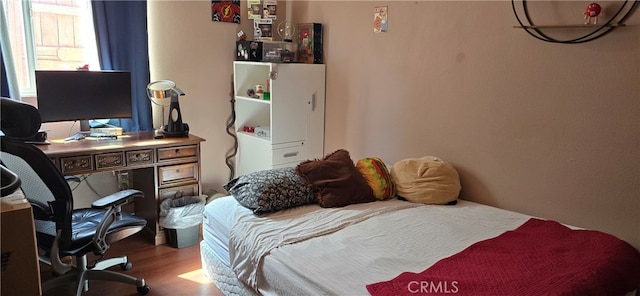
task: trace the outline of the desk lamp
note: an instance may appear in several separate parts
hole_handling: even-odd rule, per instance
[[[173,81],[169,80],[160,80],[158,81],[152,82],[147,85],[147,94],[149,98],[153,103],[162,107],[163,126],[154,130],[154,135],[156,138],[167,137],[184,137],[188,136],[189,130],[188,124],[182,122],[182,119],[178,100],[179,96],[185,96],[184,92],[177,87]],[[164,110],[169,105],[169,115],[165,116]],[[166,125],[164,122],[165,118],[167,120]]]

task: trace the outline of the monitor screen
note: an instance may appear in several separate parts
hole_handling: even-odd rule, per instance
[[[35,71],[38,108],[43,122],[73,121],[82,120],[132,118],[132,95],[131,76],[130,72],[120,71]]]

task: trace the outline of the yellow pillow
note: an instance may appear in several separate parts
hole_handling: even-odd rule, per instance
[[[459,176],[456,170],[452,165],[437,157],[429,156],[406,159],[396,162],[391,169],[391,174],[393,181],[397,187],[397,195],[412,202],[428,204],[446,204],[456,200],[461,190],[461,186]]]
[[[370,187],[373,190],[374,196],[377,200],[386,200],[395,197],[396,189],[394,182],[392,180],[390,173],[385,164],[382,160],[376,157],[370,157],[368,158],[361,159],[357,162],[356,166],[358,170],[364,177]]]

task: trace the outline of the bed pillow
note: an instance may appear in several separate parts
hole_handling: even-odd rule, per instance
[[[294,171],[292,167],[259,171],[240,176],[224,184],[223,188],[229,192],[241,205],[252,210],[256,214],[261,214],[317,202],[316,201],[316,195],[313,189],[306,185],[305,181],[298,175]]]
[[[350,156],[348,151],[341,149],[325,156],[322,160],[308,160],[301,163],[296,167],[295,172],[303,178],[313,188],[317,191],[317,200],[319,205],[323,207],[342,207],[351,204],[375,201],[372,190],[362,175],[355,166]]]
[[[450,164],[439,158],[431,156],[427,156],[420,158],[412,158],[398,161],[391,167],[391,175],[393,180],[397,187],[397,195],[412,202],[428,204],[447,204],[457,200],[461,188],[459,176],[455,168]]]
[[[386,164],[379,158],[375,157],[369,157],[358,160],[356,167],[364,177],[368,184],[372,189],[374,197],[378,200],[386,200],[395,196],[396,192],[395,184],[393,182]]]

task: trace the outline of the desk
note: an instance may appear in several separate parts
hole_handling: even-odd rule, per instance
[[[205,140],[192,134],[187,137],[154,139],[153,132],[134,132],[120,136],[116,139],[94,139],[90,138],[66,143],[53,140],[51,144],[38,146],[43,152],[47,154],[64,175],[74,175],[110,171],[129,171],[131,188],[139,189],[145,193],[145,198],[136,200],[134,208],[135,214],[148,220],[144,232],[156,245],[167,243],[163,229],[158,224],[159,203],[166,198],[176,198],[182,196],[199,196],[201,188],[200,173],[200,144]]]

